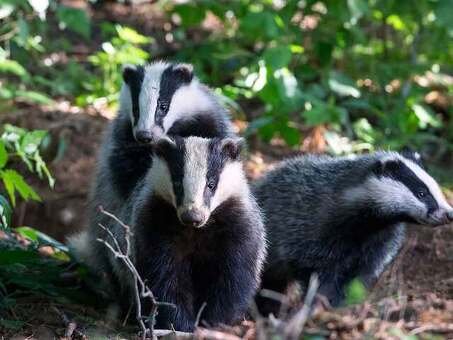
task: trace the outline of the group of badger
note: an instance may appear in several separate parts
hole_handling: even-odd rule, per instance
[[[194,76],[191,65],[162,62],[157,62],[144,66],[128,66],[124,67],[119,112],[106,134],[100,153],[97,171],[89,203],[89,227],[69,240],[79,258],[91,269],[109,282],[115,297],[125,309],[133,302],[135,279],[128,269],[99,239],[112,241],[104,226],[115,236],[121,247],[125,247],[126,231],[119,223],[99,211],[99,205],[131,227],[131,259],[138,272],[158,301],[175,305],[159,307],[156,327],[188,331],[193,330],[198,313],[202,307],[201,320],[211,325],[233,323],[243,317],[260,288],[284,293],[290,283],[295,282],[306,288],[312,273],[318,273],[319,291],[334,306],[340,304],[344,297],[344,288],[354,277],[360,277],[367,286],[371,286],[398,252],[404,240],[405,222],[435,226],[453,222],[453,210],[447,202],[435,180],[424,171],[415,153],[382,152],[352,157],[304,156],[284,161],[259,179],[249,185],[242,166],[240,154],[244,142],[235,134],[228,112],[214,93]],[[262,311],[269,312],[277,305],[263,303]]]

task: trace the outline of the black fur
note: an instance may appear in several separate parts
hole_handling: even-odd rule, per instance
[[[137,255],[138,269],[158,300],[175,304],[178,308],[162,307],[158,314],[156,327],[170,329],[171,325],[177,330],[188,331],[193,330],[197,314],[204,302],[208,303],[201,316],[201,320],[211,325],[222,323],[230,323],[241,318],[255,292],[256,282],[255,272],[256,256],[261,246],[254,233],[254,222],[247,218],[242,205],[234,199],[229,199],[218,207],[211,215],[210,219],[205,227],[198,229],[183,226],[178,220],[175,209],[165,201],[152,196],[140,212],[137,225]]]
[[[156,108],[155,117],[155,124],[162,127],[164,118],[168,112],[172,98],[177,89],[182,86],[189,84],[192,80],[193,76],[192,71],[185,66],[177,65],[170,65],[162,74],[159,93],[158,104]]]
[[[217,119],[209,112],[201,112],[198,114],[193,116],[188,119],[182,119],[175,122],[168,132],[168,135],[173,136],[175,135],[183,137],[195,136],[207,138],[213,138],[217,137],[222,138],[233,135],[227,125],[225,120]]]
[[[137,66],[131,67],[127,66],[123,71],[123,78],[124,82],[128,85],[130,90],[132,102],[132,110],[134,118],[134,124],[136,124],[138,120],[140,114],[139,107],[139,96],[141,89],[144,77],[144,66]]]
[[[134,189],[139,179],[143,177],[146,172],[152,164],[152,151],[150,145],[141,144],[137,143],[133,135],[130,121],[127,117],[119,115],[113,123],[113,128],[112,135],[116,137],[112,141],[111,150],[107,159],[110,169],[111,180],[118,195],[126,199]]]

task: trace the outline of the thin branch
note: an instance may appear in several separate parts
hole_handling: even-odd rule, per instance
[[[201,316],[204,310],[207,305],[206,301],[205,303],[204,301],[198,312],[196,318],[194,328],[197,328],[201,319]]]
[[[287,339],[291,339],[295,340],[299,339],[310,313],[311,308],[319,286],[319,282],[317,274],[313,274],[310,279],[308,289],[305,298],[303,307],[290,319],[285,329],[285,334]]]
[[[134,293],[136,313],[136,318],[142,332],[142,339],[145,340],[148,334],[153,339],[160,335],[155,334],[154,325],[158,307],[163,306],[177,307],[173,304],[164,302],[160,302],[156,300],[154,295],[142,278],[139,273],[130,257],[131,249],[130,237],[134,234],[131,233],[131,228],[114,215],[106,211],[100,206],[99,211],[119,224],[125,230],[125,240],[126,246],[124,251],[117,239],[110,229],[99,223],[99,227],[105,231],[107,235],[112,241],[113,245],[104,239],[98,237],[97,241],[104,245],[112,253],[114,257],[121,260],[132,275],[134,282]],[[142,299],[148,298],[151,304],[150,311],[150,315],[146,317],[142,315]],[[174,331],[168,330],[160,330],[160,333],[171,332],[169,333],[174,333]]]

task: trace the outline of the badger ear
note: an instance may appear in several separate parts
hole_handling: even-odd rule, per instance
[[[244,145],[244,139],[242,138],[226,138],[221,141],[221,148],[223,152],[227,154],[230,159],[235,160],[239,159],[242,150]]]
[[[175,65],[173,69],[174,71],[182,81],[183,82],[188,83],[192,81],[193,77],[193,66],[190,64],[181,63],[183,64],[179,64]]]
[[[161,138],[156,142],[152,145],[154,152],[158,155],[168,154],[171,150],[176,149],[176,141],[167,136],[164,136]]]
[[[423,167],[422,158],[420,154],[409,147],[405,146],[401,151],[401,155],[405,158],[412,161],[421,167]]]
[[[390,158],[386,158],[382,159],[378,159],[373,166],[373,171],[376,175],[381,176],[387,173],[388,174],[396,172],[399,168],[401,164],[401,161],[396,159]]]
[[[131,83],[137,80],[143,76],[143,66],[134,65],[128,64],[127,64],[123,66],[123,70],[122,73],[123,79],[126,84],[131,85]]]

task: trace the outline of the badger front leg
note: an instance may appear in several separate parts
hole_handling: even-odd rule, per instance
[[[225,252],[222,259],[216,258],[217,263],[204,264],[204,273],[203,282],[198,282],[194,285],[198,292],[198,299],[195,308],[200,309],[205,302],[206,304],[202,312],[200,320],[212,325],[223,323],[229,324],[238,320],[243,317],[256,292],[258,284],[256,265],[256,260],[250,255],[233,249]]]

